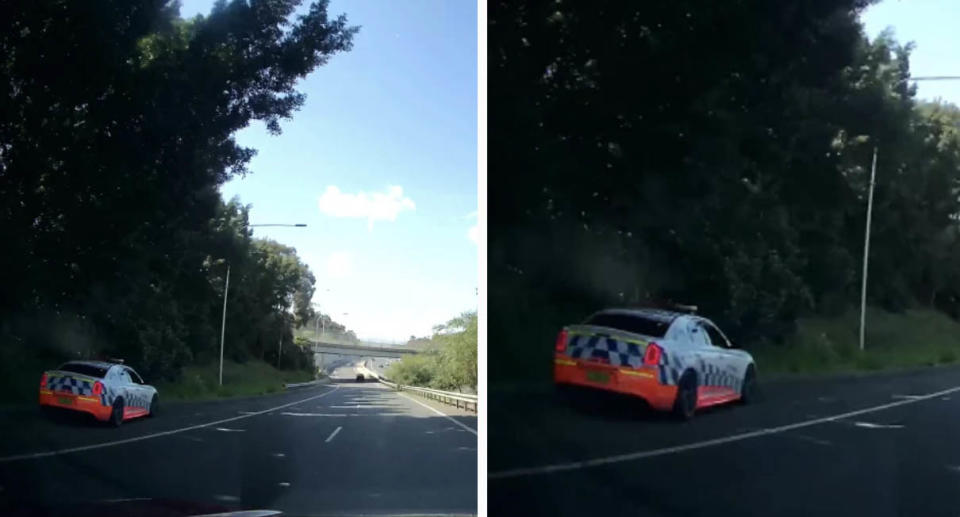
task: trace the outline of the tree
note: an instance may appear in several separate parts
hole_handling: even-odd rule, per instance
[[[298,1],[218,1],[209,15],[186,20],[179,18],[177,1],[83,2],[43,0],[22,5],[0,4],[0,201],[0,239],[10,244],[0,258],[0,346],[42,347],[59,342],[46,331],[71,321],[71,335],[83,334],[87,354],[122,352],[149,376],[175,376],[183,363],[209,357],[218,336],[217,304],[227,263],[236,268],[230,281],[257,280],[259,292],[271,294],[268,306],[247,298],[243,303],[263,309],[248,330],[256,329],[260,344],[246,350],[262,353],[288,319],[281,307],[298,288],[295,317],[304,318],[303,299],[312,282],[307,275],[294,276],[289,254],[249,240],[246,208],[223,204],[216,189],[231,176],[247,173],[246,164],[256,151],[236,144],[232,133],[260,120],[274,133],[304,103],[295,83],[338,53],[348,51],[357,28],[348,26],[345,17],[328,17],[326,0],[315,1],[303,15],[291,18]],[[295,277],[301,283],[290,292],[289,281]],[[240,357],[243,346],[232,349]]]

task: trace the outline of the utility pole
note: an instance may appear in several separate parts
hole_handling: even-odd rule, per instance
[[[861,353],[864,349],[865,329],[865,310],[867,285],[868,263],[869,248],[871,224],[872,208],[877,158],[877,147],[875,146],[873,155],[869,187],[864,247],[861,298],[861,303],[859,337],[859,346]]]
[[[225,285],[221,335],[221,341],[219,367],[219,385],[222,386],[224,345],[225,333],[225,328],[227,305],[227,295],[229,286],[230,266],[228,263]],[[306,227],[307,225],[303,223],[297,223],[295,224],[251,224],[247,227],[260,227],[264,226],[271,227]],[[278,368],[279,366],[279,353],[278,355]]]
[[[220,354],[219,369],[219,385],[222,386],[223,362],[224,349],[225,327],[227,303],[227,297],[229,285],[230,269],[230,265],[228,264],[225,282],[224,300],[223,307]]]

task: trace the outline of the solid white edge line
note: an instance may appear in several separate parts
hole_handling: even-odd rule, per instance
[[[315,396],[253,413],[172,430],[159,432],[126,439],[65,449],[0,457],[0,463],[4,463],[21,460],[42,458],[102,448],[145,440],[179,433],[243,419],[249,418],[299,404],[325,396],[336,391],[340,387],[336,384],[331,390]]]
[[[847,418],[931,399],[950,393],[960,391],[960,386],[921,396],[915,399],[902,400],[890,403],[849,412],[756,431],[687,444],[651,450],[603,457],[580,461],[536,467],[511,469],[487,474],[489,479],[500,479],[539,474],[576,470],[584,468],[600,466],[687,451],[769,435]]]
[[[338,426],[324,442],[328,443],[334,439],[341,430],[343,426]]]
[[[450,420],[462,428],[475,435],[478,435],[477,431],[462,423],[449,415],[445,414],[438,410],[426,404],[421,402],[401,393],[396,393],[399,395],[428,409],[441,416]]]

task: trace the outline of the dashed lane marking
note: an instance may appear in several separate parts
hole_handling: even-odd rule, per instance
[[[913,398],[820,418],[734,435],[658,449],[648,450],[596,458],[580,461],[524,468],[518,468],[488,473],[488,479],[501,479],[576,470],[625,462],[693,450],[765,436],[871,413],[935,398],[960,391],[960,386]]]
[[[114,441],[57,450],[29,453],[0,457],[0,463],[31,459],[36,459],[108,447],[176,434],[186,431],[204,428],[261,415],[280,409],[301,404],[305,402],[323,397],[338,390],[340,386],[334,386],[332,389],[321,394],[246,415],[242,415],[196,425]]]

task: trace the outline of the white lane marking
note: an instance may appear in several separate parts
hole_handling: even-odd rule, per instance
[[[853,423],[854,426],[863,428],[876,429],[897,429],[905,427],[899,424],[880,424],[868,422],[858,422]]]
[[[225,432],[245,432],[245,430],[243,429],[236,429],[220,427],[215,428],[216,431]]]
[[[488,474],[488,479],[502,479],[523,476],[575,470],[624,462],[698,449],[769,435],[866,414],[934,398],[960,391],[960,386],[921,396],[922,398],[898,401],[826,417],[765,429],[708,440],[663,448],[603,457],[580,461],[558,464],[546,465],[537,467],[517,468]]]
[[[279,452],[277,453],[273,453],[271,456],[278,458],[282,458],[286,456],[285,455],[284,453],[279,453]]]
[[[324,442],[328,443],[333,440],[340,431],[342,428],[342,426],[338,426],[332,433]]]
[[[222,501],[226,501],[231,502],[240,500],[240,498],[236,496],[219,494],[215,494],[213,497],[214,499]]]
[[[895,399],[899,399],[912,400],[920,398],[922,396],[916,395],[905,395],[895,394],[891,396],[891,397]]]
[[[105,499],[101,500],[101,502],[108,503],[135,502],[133,501],[148,501],[152,498],[142,497],[144,498],[127,498]]]
[[[256,414],[255,412],[245,411],[238,411],[238,414],[243,415],[251,415]]]
[[[292,485],[288,482],[280,482],[277,484],[281,487],[289,487]]]
[[[412,398],[403,394],[399,392],[396,394],[418,404],[441,416],[450,420],[465,430],[477,436],[477,431],[452,417],[443,413],[436,409],[430,406]]]
[[[284,408],[296,405],[325,396],[336,391],[340,387],[335,385],[332,389],[321,394],[261,411],[248,415],[242,415],[215,421],[172,430],[159,432],[131,438],[59,450],[20,454],[0,458],[0,463],[29,459],[36,459],[101,448],[140,441],[158,437],[176,434],[186,431],[198,429],[248,418]]]
[[[801,434],[796,434],[792,435],[788,435],[794,438],[806,441],[812,443],[820,445],[829,446],[833,446],[832,442]]]
[[[287,416],[308,417],[341,417],[354,416],[356,415],[343,414],[321,413],[309,413],[287,412],[282,412],[279,414]]]

